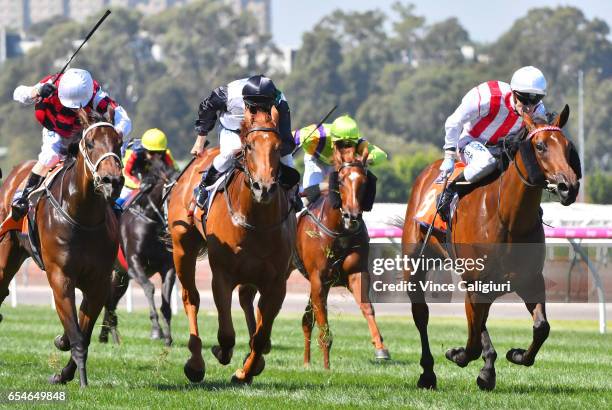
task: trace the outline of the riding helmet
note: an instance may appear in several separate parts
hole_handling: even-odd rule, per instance
[[[256,75],[249,78],[242,91],[243,99],[247,105],[256,106],[271,106],[276,98],[278,91],[271,79],[268,78],[263,75]]]

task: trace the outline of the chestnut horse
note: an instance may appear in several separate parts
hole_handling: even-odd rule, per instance
[[[117,221],[109,205],[119,195],[123,182],[120,154],[121,138],[113,127],[113,110],[109,111],[109,122],[103,122],[100,116],[79,110],[80,123],[85,130],[79,144],[75,159],[68,159],[50,187],[44,191],[36,207],[36,230],[40,239],[41,258],[53,293],[57,312],[64,328],[64,335],[56,337],[55,344],[58,349],[71,352],[70,360],[60,373],[49,378],[51,383],[66,383],[74,378],[75,370],[79,370],[81,387],[87,385],[86,362],[90,340],[94,325],[107,297],[113,265],[118,249],[119,233]],[[7,295],[9,283],[22,263],[29,255],[19,232],[11,231],[0,240],[0,304]],[[13,195],[35,163],[30,161],[14,168],[0,189],[1,206],[0,218],[5,219],[9,214]],[[75,288],[81,289],[83,298],[77,320],[75,301]]]
[[[185,375],[193,382],[203,381],[205,369],[197,320],[199,305],[199,294],[195,284],[195,262],[198,254],[206,244],[212,273],[212,290],[218,313],[218,345],[211,350],[221,364],[226,365],[231,361],[235,339],[231,313],[231,298],[233,289],[240,284],[251,284],[261,293],[256,330],[250,341],[251,352],[232,378],[233,383],[248,383],[263,370],[265,364],[263,356],[269,346],[273,322],[280,309],[286,293],[286,280],[290,272],[291,255],[295,245],[295,220],[287,193],[279,186],[280,154],[280,139],[277,128],[277,123],[269,113],[247,111],[240,132],[242,150],[237,163],[237,169],[229,176],[230,180],[223,192],[213,198],[204,228],[200,219],[201,211],[196,212],[194,225],[189,217],[189,207],[195,186],[199,183],[201,170],[211,161],[217,151],[208,149],[208,155],[193,162],[178,180],[169,198],[169,227],[172,238],[175,267],[183,288],[183,301],[189,321],[190,337],[188,345],[191,355],[184,367]]]
[[[432,235],[426,253],[428,257],[449,257],[462,258],[479,256],[478,247],[489,244],[496,252],[494,258],[488,258],[482,270],[467,270],[461,277],[469,283],[487,280],[490,275],[509,281],[512,289],[524,302],[534,321],[532,344],[526,349],[510,349],[506,356],[511,363],[527,366],[532,365],[539,350],[548,336],[550,328],[545,312],[545,287],[543,275],[544,255],[541,251],[545,240],[539,211],[543,189],[554,190],[559,196],[562,204],[566,206],[575,201],[579,188],[580,169],[579,160],[571,142],[565,137],[561,129],[569,117],[569,108],[567,104],[562,112],[551,124],[537,123],[528,115],[522,116],[528,133],[513,142],[504,140],[501,154],[508,168],[493,177],[490,184],[478,184],[459,201],[449,226],[450,250],[445,249],[444,236]],[[493,299],[506,292],[500,291],[490,295],[468,291],[465,300],[465,307],[468,324],[468,338],[466,346],[447,350],[446,357],[462,368],[482,354],[484,365],[477,379],[478,386],[485,391],[495,388],[496,377],[494,365],[497,355],[485,326]],[[426,270],[406,270],[404,279],[416,284],[416,291],[410,292],[413,318],[420,335],[422,351],[420,361],[423,371],[416,385],[422,388],[436,388],[436,376],[433,369],[434,361],[430,350],[427,330],[429,311],[420,284],[425,280]],[[406,213],[402,242],[404,255],[417,258],[425,235],[424,229],[415,219],[416,212],[430,187],[439,174],[439,160],[424,170],[415,181]],[[533,169],[539,178],[530,178]],[[537,250],[533,256],[530,251]]]

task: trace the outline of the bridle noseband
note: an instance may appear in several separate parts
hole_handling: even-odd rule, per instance
[[[110,127],[114,128],[113,124],[106,122],[99,122],[91,125],[86,129],[82,132],[82,137],[79,143],[79,149],[84,158],[85,167],[92,173],[95,187],[96,186],[100,185],[101,178],[97,170],[102,161],[110,157],[114,158],[116,160],[120,167],[122,167],[122,163],[121,159],[118,155],[113,152],[107,152],[102,155],[94,162],[90,158],[85,146],[85,138],[89,132],[96,128],[103,127]]]
[[[247,177],[249,187],[251,190],[255,181],[254,180],[248,168],[246,150],[251,144],[245,143],[242,148],[240,155],[244,163],[243,163],[241,168]],[[280,133],[276,128],[270,127],[255,127],[248,130],[245,135],[245,138],[250,134],[254,132],[270,132],[274,133],[280,137]],[[275,178],[274,182],[276,182],[278,178],[278,174]]]

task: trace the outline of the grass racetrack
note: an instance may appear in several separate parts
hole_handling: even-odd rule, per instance
[[[322,354],[313,339],[313,362],[309,370],[302,367],[303,341],[300,314],[281,314],[275,323],[270,354],[266,356],[266,368],[250,387],[234,387],[228,382],[247,352],[247,337],[242,312],[235,312],[234,319],[237,332],[237,342],[232,363],[224,368],[210,353],[210,346],[216,342],[217,321],[213,313],[200,311],[200,328],[203,334],[204,356],[207,365],[205,382],[191,385],[183,374],[183,366],[189,352],[186,347],[188,336],[186,316],[182,313],[174,317],[174,347],[166,349],[160,341],[150,341],[148,312],[143,311],[129,314],[119,310],[121,331],[123,342],[120,346],[98,344],[98,326],[89,353],[88,367],[89,387],[81,390],[76,380],[64,386],[50,386],[46,379],[68,362],[69,353],[56,351],[52,339],[62,330],[56,313],[48,308],[20,306],[16,309],[2,307],[4,319],[0,326],[0,388],[6,397],[6,391],[67,391],[69,408],[270,408],[283,409],[300,407],[315,408],[350,407],[431,408],[556,408],[612,408],[612,335],[599,335],[594,321],[551,321],[551,334],[531,368],[515,366],[505,359],[505,352],[512,347],[526,347],[531,339],[531,322],[525,312],[525,320],[489,320],[488,327],[497,353],[497,386],[494,392],[480,392],[475,381],[483,360],[476,361],[462,369],[444,358],[444,352],[451,347],[464,346],[466,339],[465,320],[431,317],[430,322],[430,341],[438,378],[438,391],[423,391],[416,388],[416,381],[420,373],[418,333],[413,325],[408,306],[405,317],[380,317],[379,325],[393,359],[387,363],[375,363],[365,320],[361,316],[331,315],[330,324],[334,337],[331,359],[331,371],[322,370]],[[32,403],[20,405],[29,409]]]

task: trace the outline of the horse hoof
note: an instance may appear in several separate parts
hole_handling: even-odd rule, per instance
[[[151,332],[150,339],[153,340],[159,340],[163,338],[163,333],[160,331],[162,330],[152,330]]]
[[[236,371],[236,373],[232,376],[231,380],[231,384],[233,385],[242,386],[247,386],[252,384],[252,377],[246,377],[244,376],[244,372],[240,369]],[[239,375],[241,376],[243,377],[239,377]]]
[[[496,382],[496,378],[495,371],[494,369],[491,371],[481,371],[476,381],[479,388],[484,391],[491,391],[495,388]]]
[[[271,350],[271,340],[268,340],[266,344],[264,346],[262,350],[262,354],[268,354]]]
[[[70,347],[69,343],[66,343],[66,341],[63,336],[64,335],[57,335],[54,340],[54,344],[57,349],[61,351],[69,351]]]
[[[383,349],[376,349],[375,352],[375,358],[378,360],[390,360],[390,356],[389,351],[385,348],[381,348]]]
[[[56,385],[59,384],[66,384],[66,381],[62,380],[62,378],[60,374],[53,374],[55,375],[50,376],[48,380],[50,384]]]
[[[100,334],[98,339],[100,343],[108,343],[109,338],[108,337],[108,332],[102,331]]]
[[[164,343],[166,347],[171,347],[173,342],[173,339],[171,338],[165,338]]]
[[[211,349],[212,354],[216,357],[220,364],[225,365],[229,364],[231,361],[233,353],[233,348],[229,349],[226,351],[219,346],[215,344]]]
[[[514,348],[508,351],[506,355],[506,359],[512,363],[519,365],[529,366],[533,365],[534,362],[525,360],[525,357],[526,349]]]
[[[421,374],[417,383],[417,387],[423,389],[430,389],[435,390],[437,387],[437,379],[435,373],[428,374],[424,373],[422,374]]]
[[[253,376],[257,376],[261,374],[265,368],[265,360],[263,356],[260,356],[260,358],[256,365],[254,366],[252,372],[251,370],[251,375]],[[247,355],[243,361],[243,365],[245,364],[250,354],[247,354]]]
[[[203,382],[205,374],[205,370],[204,366],[201,370],[194,369],[192,367],[191,368],[187,362],[184,367],[184,372],[185,376],[189,379],[190,382],[195,383]]]
[[[445,357],[456,364],[460,367],[466,367],[469,362],[467,359],[466,350],[462,347],[458,348],[454,348],[450,349],[446,352]]]

